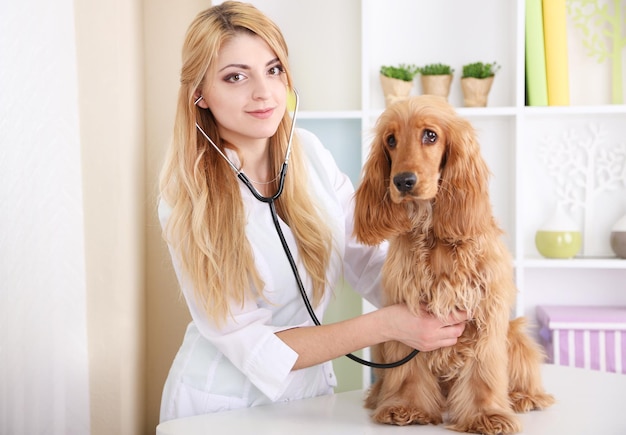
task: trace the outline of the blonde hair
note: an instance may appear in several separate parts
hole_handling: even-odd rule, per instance
[[[199,110],[194,104],[194,93],[202,86],[205,75],[214,65],[218,52],[224,43],[242,32],[250,32],[262,38],[275,53],[285,70],[288,88],[292,88],[292,80],[287,61],[288,49],[279,28],[266,16],[250,4],[228,1],[199,13],[188,29],[183,47],[180,84],[173,136],[160,177],[161,198],[172,207],[172,212],[163,233],[164,238],[174,249],[194,287],[195,295],[209,317],[219,324],[230,312],[230,303],[243,304],[246,297],[263,297],[262,291],[264,284],[256,268],[251,247],[245,235],[246,220],[238,178],[228,164],[195,128],[196,121],[223,151],[224,147],[220,138],[216,122],[210,110]],[[288,173],[282,195],[276,202],[277,212],[295,234],[299,254],[312,280],[314,304],[318,304],[326,288],[326,271],[329,265],[332,246],[331,233],[309,193],[302,151],[296,134],[294,135]],[[286,112],[269,144],[271,173],[278,173],[286,151],[291,118]],[[278,187],[278,180],[274,180],[270,192]]]

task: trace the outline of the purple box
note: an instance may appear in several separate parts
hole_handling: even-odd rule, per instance
[[[550,362],[558,365],[579,367],[602,371],[626,374],[626,307],[552,306],[537,306],[536,312],[540,328],[539,334],[541,342],[545,348]]]

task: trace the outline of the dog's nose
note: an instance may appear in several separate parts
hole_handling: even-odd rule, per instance
[[[393,182],[399,192],[410,192],[414,187],[417,182],[417,177],[414,173],[410,172],[405,172],[394,175]]]

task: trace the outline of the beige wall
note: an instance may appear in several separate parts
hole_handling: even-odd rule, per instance
[[[146,431],[155,427],[158,421],[160,400],[163,384],[175,353],[181,343],[184,330],[189,320],[187,309],[182,299],[172,270],[170,257],[162,240],[156,212],[156,204],[158,175],[166,148],[171,136],[179,82],[180,54],[185,31],[196,14],[210,5],[208,1],[190,0],[173,2],[169,0],[152,0],[144,3],[144,48],[145,64],[146,168],[146,315],[147,340],[146,391],[145,401],[146,409]]]
[[[162,385],[188,319],[185,306],[180,299],[168,256],[161,239],[155,212],[157,177],[163,154],[170,135],[177,89],[180,51],[184,31],[195,14],[210,5],[208,1],[124,0],[101,2],[75,0],[81,140],[84,177],[90,395],[92,435],[154,434]]]
[[[78,0],[75,4],[76,17],[81,145],[83,156],[85,220],[88,343],[92,434],[138,434],[143,420],[143,388],[144,344],[143,257],[144,247],[143,224],[143,112],[141,103],[143,98],[140,14],[139,1],[86,2]]]

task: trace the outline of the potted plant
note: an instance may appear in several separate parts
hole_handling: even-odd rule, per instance
[[[421,76],[422,94],[438,95],[447,98],[449,94],[451,82],[452,82],[454,70],[448,65],[440,63],[430,64],[417,68]]]
[[[411,91],[413,84],[413,80],[418,71],[416,65],[401,64],[397,66],[381,66],[380,71],[380,79],[385,99],[386,106],[388,106],[394,102],[407,98]]]
[[[501,67],[495,62],[491,63],[475,62],[463,66],[461,83],[465,106],[470,107],[485,107],[487,104],[487,98],[493,82],[495,74]]]

